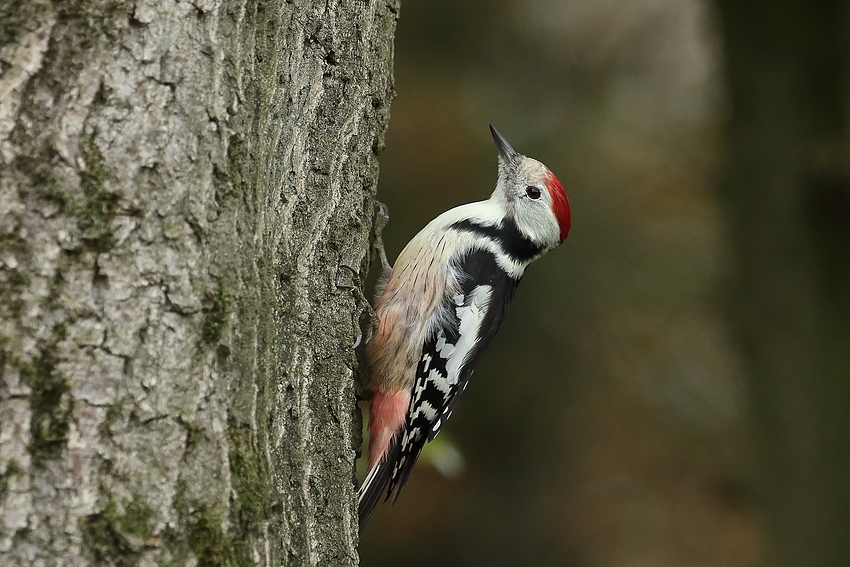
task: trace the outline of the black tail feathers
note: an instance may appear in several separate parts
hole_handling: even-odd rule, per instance
[[[383,459],[376,464],[369,472],[359,490],[359,503],[358,510],[360,531],[362,531],[372,512],[382,496],[389,483],[393,469],[397,460],[399,451],[397,440],[393,439],[387,452]]]

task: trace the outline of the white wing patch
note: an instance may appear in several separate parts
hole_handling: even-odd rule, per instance
[[[435,347],[440,357],[444,359],[449,360],[454,352],[456,346],[446,342],[445,333],[441,330],[439,333],[437,341]],[[458,312],[460,309],[458,307]]]
[[[471,293],[467,305],[457,306],[456,311],[460,323],[459,328],[459,338],[448,360],[446,367],[447,373],[447,379],[450,385],[456,385],[459,379],[460,371],[469,354],[478,341],[480,329],[488,308],[493,287],[486,285],[481,285],[474,288]]]

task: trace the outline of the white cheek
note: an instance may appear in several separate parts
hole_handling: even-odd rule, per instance
[[[544,198],[534,201],[525,196],[515,202],[514,215],[515,221],[520,229],[525,233],[531,236],[534,241],[541,242],[549,242],[556,238],[558,231],[557,223],[548,211],[547,207],[549,207]]]

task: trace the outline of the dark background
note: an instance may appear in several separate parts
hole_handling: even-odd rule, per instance
[[[391,259],[432,217],[459,204],[488,197],[495,183],[496,154],[486,124],[493,122],[517,150],[545,162],[561,180],[571,200],[574,224],[566,243],[529,268],[499,336],[481,363],[453,418],[419,463],[397,505],[380,505],[361,537],[363,566],[791,566],[850,566],[850,149],[847,137],[850,20],[847,2],[646,0],[411,0],[403,4],[396,41],[396,97],[382,165],[379,197],[392,211],[385,238]]]

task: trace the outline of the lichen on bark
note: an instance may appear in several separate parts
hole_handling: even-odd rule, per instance
[[[352,280],[341,264],[364,270],[377,176],[376,149],[382,147],[392,92],[392,43],[398,2],[279,2],[194,0],[11,2],[0,8],[0,466],[0,562],[4,565],[356,565],[353,469],[360,431],[353,386],[357,304],[345,286]]]

